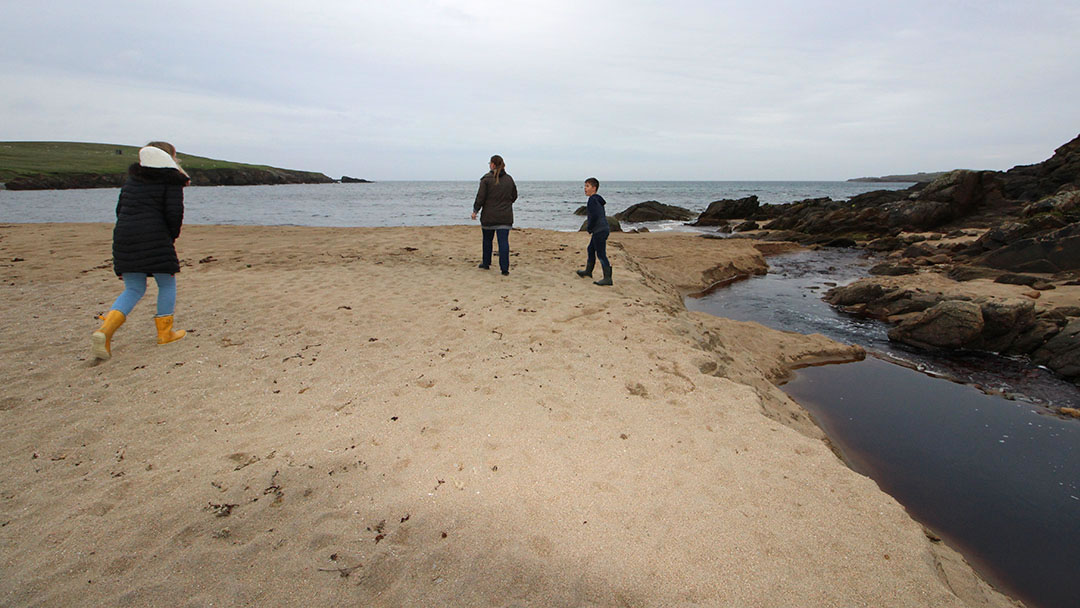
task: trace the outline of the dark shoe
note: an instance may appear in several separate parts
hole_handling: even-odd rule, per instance
[[[509,272],[507,271],[501,271],[501,273],[504,277],[505,276],[509,275]]]
[[[591,278],[595,263],[595,259],[591,262],[587,263],[585,270],[577,270],[576,272],[578,276],[583,278],[587,277]]]
[[[479,269],[483,269],[486,270],[490,268],[490,265],[481,263],[478,266]]]
[[[609,286],[613,285],[612,278],[612,268],[608,266],[603,268],[603,272],[604,276],[601,280],[593,282],[596,285],[605,286]]]

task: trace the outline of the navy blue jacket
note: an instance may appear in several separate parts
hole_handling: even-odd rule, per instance
[[[604,208],[607,202],[598,194],[594,194],[589,197],[587,204],[587,224],[586,229],[589,234],[610,231],[609,225],[606,218],[606,214]]]

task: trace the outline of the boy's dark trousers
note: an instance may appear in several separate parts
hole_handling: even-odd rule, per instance
[[[595,265],[596,259],[599,259],[602,268],[610,268],[610,263],[606,254],[606,243],[610,233],[608,230],[597,232],[592,234],[587,250],[588,257],[587,260],[586,273],[590,275]]]
[[[499,266],[503,274],[508,273],[509,267],[509,253],[510,253],[508,241],[509,229],[488,229],[482,229],[483,236],[482,263],[484,267],[490,266],[493,250],[493,240],[497,235],[499,246]]]

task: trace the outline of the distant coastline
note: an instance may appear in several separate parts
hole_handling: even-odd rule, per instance
[[[139,147],[111,144],[72,142],[0,142],[0,182],[9,190],[40,190],[63,189],[116,188],[123,184],[129,165],[137,161]],[[307,184],[336,183],[334,179],[318,172],[292,170],[262,165],[254,165],[183,154],[178,154],[181,164],[191,177],[191,184],[197,186]]]
[[[883,183],[909,182],[914,183],[926,183],[931,182],[940,177],[950,172],[946,171],[940,171],[938,172],[922,172],[911,174],[890,175],[877,177],[862,177],[849,179],[845,181],[852,182]]]

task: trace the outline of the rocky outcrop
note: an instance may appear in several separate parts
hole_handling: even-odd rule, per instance
[[[373,183],[369,180],[360,178],[355,178],[348,176],[343,175],[340,181],[342,183]]]
[[[890,340],[922,348],[960,349],[1029,356],[1036,364],[1045,366],[1071,381],[1080,385],[1080,307],[1040,310],[1031,302],[928,292],[915,287],[888,287],[873,279],[862,279],[849,285],[832,289],[825,296],[826,301],[846,312],[898,324],[888,332]]]
[[[332,179],[320,173],[270,168],[245,167],[239,168],[204,169],[188,169],[192,186],[305,184],[334,183]],[[67,174],[38,174],[19,176],[6,183],[9,190],[81,189],[94,188],[116,188],[122,186],[127,177],[125,173],[111,174],[69,173]]]
[[[657,201],[647,201],[633,205],[613,216],[619,220],[633,223],[655,221],[663,221],[667,220],[682,221],[693,219],[696,214],[688,209],[676,206],[664,204]]]
[[[896,234],[902,231],[921,231],[934,229],[987,206],[1000,206],[1004,201],[1000,192],[1000,185],[992,172],[954,171],[923,187],[916,186],[905,190],[870,192],[853,197],[847,201],[834,201],[828,198],[801,201],[780,212],[778,217],[763,227],[769,230],[792,230],[815,235],[840,236],[852,236],[863,240]]]
[[[609,227],[610,232],[623,232],[620,221],[616,217],[612,216],[606,216]],[[588,224],[587,218],[583,223],[579,229],[579,231],[585,231]]]
[[[992,250],[975,258],[973,263],[999,269],[1022,273],[1055,273],[1063,271],[1080,269],[1080,221],[1059,229],[1031,238],[1025,238]]]
[[[760,203],[756,194],[742,199],[725,199],[711,202],[705,210],[692,225],[697,226],[716,226],[724,224],[731,219],[750,219],[757,213]]]
[[[1017,166],[1005,172],[1002,176],[1005,194],[1012,199],[1024,201],[1034,201],[1055,193],[1065,184],[1080,184],[1080,134],[1076,138],[1058,148],[1050,159],[1034,165]]]

